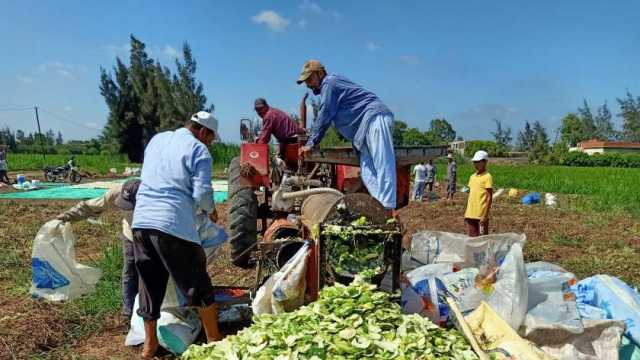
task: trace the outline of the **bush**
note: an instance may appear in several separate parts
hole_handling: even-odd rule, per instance
[[[472,157],[476,151],[483,150],[488,152],[490,157],[506,157],[508,154],[508,149],[492,141],[487,141],[478,140],[474,141],[467,141],[465,144],[465,157]]]
[[[558,164],[566,166],[600,167],[638,168],[640,168],[640,154],[608,153],[589,155],[582,152],[575,151],[573,152],[568,152],[558,159]]]

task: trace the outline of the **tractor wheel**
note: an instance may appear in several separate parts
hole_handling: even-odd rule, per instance
[[[230,164],[228,175],[229,197],[228,218],[232,263],[237,266],[245,268],[252,267],[249,263],[251,249],[255,247],[257,240],[258,201],[254,191],[251,187],[240,185],[240,158],[233,158]]]

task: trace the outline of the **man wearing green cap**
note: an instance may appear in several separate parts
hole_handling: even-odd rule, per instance
[[[304,83],[316,95],[320,95],[320,103],[319,110],[306,146],[300,148],[300,155],[304,157],[310,152],[313,147],[318,145],[332,122],[340,134],[351,141],[360,158],[361,177],[370,194],[380,202],[386,209],[394,209],[396,205],[396,166],[392,135],[394,117],[392,113],[375,94],[342,76],[334,74],[327,74],[324,66],[318,60],[308,60],[304,65],[297,83]]]

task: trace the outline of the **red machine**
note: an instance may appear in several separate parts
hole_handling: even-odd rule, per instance
[[[232,160],[229,169],[229,205],[228,209],[230,241],[232,249],[232,260],[236,266],[248,267],[257,262],[258,270],[256,285],[260,285],[266,276],[278,270],[301,245],[301,240],[310,238],[311,225],[302,219],[323,219],[316,214],[327,211],[328,203],[335,205],[335,199],[349,193],[366,193],[366,188],[361,181],[358,154],[351,148],[333,148],[314,151],[302,161],[298,156],[298,150],[306,141],[306,136],[300,136],[297,142],[279,147],[280,158],[270,156],[268,144],[252,144],[252,136],[244,136],[249,142],[241,145],[241,156]],[[409,203],[410,166],[447,154],[447,146],[395,147],[397,170],[397,207],[402,207]],[[312,264],[308,271],[309,283],[322,284],[322,279],[315,279],[324,273]],[[312,252],[313,260],[309,263],[318,265],[321,250],[316,246]],[[304,200],[316,194],[316,205],[303,207]],[[250,121],[244,119],[241,123],[241,131],[254,128]],[[380,207],[380,203],[370,198]]]

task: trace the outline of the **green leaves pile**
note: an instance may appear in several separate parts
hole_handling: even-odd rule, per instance
[[[329,265],[338,273],[343,274],[351,274],[353,275],[363,273],[374,276],[381,272],[384,268],[384,261],[383,257],[385,240],[390,232],[379,228],[369,227],[362,226],[361,221],[350,226],[328,225],[324,228],[324,233],[326,240]]]
[[[186,360],[234,360],[269,359],[282,360],[305,359],[313,360],[330,359],[479,359],[458,331],[440,328],[419,315],[402,315],[398,305],[390,301],[390,294],[374,291],[375,287],[358,278],[349,287],[340,284],[322,289],[319,300],[290,313],[262,315],[254,319],[253,325],[219,342],[200,346],[192,345],[181,357]]]

